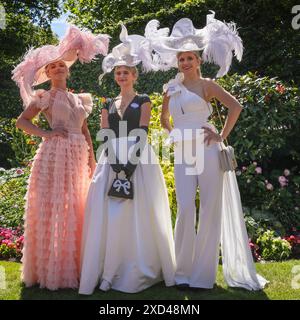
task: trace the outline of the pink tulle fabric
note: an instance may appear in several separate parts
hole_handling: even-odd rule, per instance
[[[61,288],[77,288],[80,274],[80,259],[81,237],[85,202],[89,185],[88,146],[84,136],[78,127],[78,133],[69,133],[68,138],[55,137],[46,139],[41,143],[34,158],[26,196],[24,245],[22,263],[23,263],[22,278],[26,286],[31,286],[37,284],[42,288],[53,290]],[[80,111],[84,106],[79,98],[76,105],[69,105],[65,99],[65,106],[61,102],[62,96],[71,95],[65,92],[58,92],[61,96],[56,96],[52,105],[50,92],[45,92],[39,101],[39,106],[43,112],[48,112],[47,120],[51,115],[50,126],[54,127],[53,120],[59,118],[53,114],[57,110],[54,106],[59,105],[60,110],[71,118],[75,115],[69,112],[69,108],[76,110],[81,121],[77,119],[71,126],[74,132],[74,124],[81,124],[85,117],[85,113]]]
[[[54,61],[61,60],[65,61],[66,64],[69,68],[78,58],[81,63],[89,63],[99,54],[106,55],[108,51],[109,40],[109,36],[105,34],[93,35],[90,31],[82,30],[71,24],[66,34],[57,46],[51,45],[46,45],[35,49],[31,48],[24,56],[21,63],[14,68],[12,79],[16,82],[20,89],[20,93],[24,103],[24,107],[27,107],[35,97],[35,92],[32,87],[49,80],[45,72],[45,66]]]

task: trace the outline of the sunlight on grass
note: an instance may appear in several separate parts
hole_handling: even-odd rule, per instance
[[[300,299],[300,289],[293,289],[291,283],[293,275],[291,271],[293,266],[300,265],[300,260],[290,260],[283,262],[270,262],[263,264],[256,264],[258,273],[270,281],[265,290],[257,292],[252,292],[238,288],[229,288],[224,281],[221,266],[219,268],[217,278],[217,282],[213,290],[195,291],[179,291],[174,287],[166,288],[163,283],[158,284],[140,293],[134,294],[127,294],[115,291],[112,291],[104,293],[96,289],[94,295],[88,296],[78,295],[77,291],[69,289],[52,292],[46,289],[39,289],[37,286],[26,289],[20,280],[20,270],[21,264],[16,262],[0,261],[1,270],[5,270],[6,285],[6,289],[0,289],[0,300],[38,299],[61,300],[79,299],[116,300],[124,300],[122,299],[137,300],[141,299],[150,300],[160,300],[164,299],[185,300],[225,300],[230,299],[234,300],[245,299],[257,300],[276,299],[280,300],[293,299]]]

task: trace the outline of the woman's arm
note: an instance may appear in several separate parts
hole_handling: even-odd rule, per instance
[[[16,122],[16,127],[22,130],[28,134],[37,136],[42,137],[49,138],[53,136],[56,136],[67,137],[68,135],[67,131],[63,129],[58,129],[50,131],[44,130],[32,124],[32,120],[40,111],[40,109],[36,107],[35,103],[32,103],[24,110],[18,118]]]
[[[148,127],[150,122],[151,114],[151,103],[149,102],[145,102],[147,103],[143,103],[141,107],[141,115],[139,125],[141,127],[143,126]]]
[[[93,174],[96,167],[96,162],[94,154],[93,146],[91,136],[88,127],[87,123],[87,119],[85,119],[82,128],[82,132],[89,146],[89,166],[91,170],[90,174],[90,178],[91,178]]]
[[[101,129],[105,129],[109,128],[108,114],[108,110],[106,109],[102,109],[101,113],[100,126]]]
[[[172,128],[171,124],[170,123],[169,103],[170,98],[166,95],[168,94],[164,94],[163,98],[162,107],[161,117],[160,118],[162,127],[170,132],[171,132]]]
[[[239,117],[241,110],[242,112],[242,107],[238,100],[228,92],[215,82],[212,80],[206,80],[205,91],[206,97],[209,101],[215,98],[228,108],[228,115],[225,122],[224,127],[221,132],[220,135],[222,139],[226,139],[232,130]],[[213,140],[219,141],[217,138],[212,136]],[[209,136],[207,140],[209,144],[210,139],[211,140]],[[212,130],[208,129],[209,132],[212,132]]]

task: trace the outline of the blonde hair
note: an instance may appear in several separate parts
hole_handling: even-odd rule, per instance
[[[115,72],[118,68],[123,67],[124,67],[129,70],[132,74],[136,76],[136,80],[134,81],[136,81],[139,75],[139,74],[138,70],[136,66],[130,66],[123,65],[119,66],[116,66],[114,70]]]
[[[130,66],[123,65],[119,66],[116,66],[115,68],[115,72],[118,68],[123,67],[127,68],[130,72],[138,77],[139,73],[137,67],[135,66]]]
[[[189,51],[192,53],[196,56],[197,59],[200,63],[201,66],[202,60],[198,51]],[[197,68],[197,72],[200,78],[202,76],[200,66]],[[177,61],[178,60],[181,54],[185,52],[184,51],[182,52],[178,52],[176,56],[177,57]]]

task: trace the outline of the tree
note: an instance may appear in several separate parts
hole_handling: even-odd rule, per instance
[[[103,27],[116,25],[119,21],[126,21],[134,16],[141,16],[150,13],[156,12],[164,8],[167,10],[173,8],[174,4],[179,3],[184,3],[186,0],[167,0],[163,1],[155,0],[80,0],[65,0],[65,10],[67,10],[71,13],[70,17],[75,24],[87,27],[92,30],[99,29],[102,25]]]

